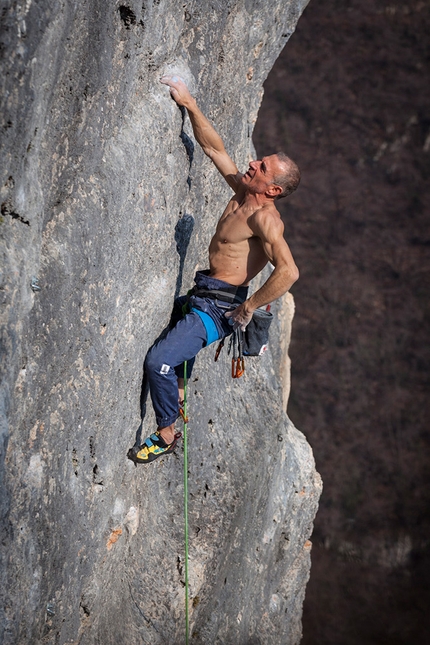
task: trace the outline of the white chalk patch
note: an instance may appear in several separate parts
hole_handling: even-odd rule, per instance
[[[133,506],[131,506],[125,518],[124,522],[129,531],[130,531],[131,535],[135,535],[138,529],[139,523],[139,512],[137,508]]]
[[[29,465],[26,472],[25,479],[28,484],[36,488],[40,488],[42,484],[44,475],[43,471],[44,463],[41,458],[40,454],[35,454],[31,456]]]

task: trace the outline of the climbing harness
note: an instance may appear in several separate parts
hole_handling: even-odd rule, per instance
[[[204,298],[208,298],[216,301],[217,306],[223,306],[219,303],[227,303],[230,305],[239,305],[243,303],[245,298],[237,295],[238,288],[233,288],[229,291],[219,290],[208,290],[195,287],[188,292],[189,297],[194,296]]]
[[[232,285],[224,282],[218,282],[220,289],[209,288],[204,284],[210,276],[210,270],[203,270],[196,273],[196,284],[188,293],[189,297],[194,296],[219,301],[222,303],[226,303],[238,305],[244,302],[247,296],[248,291],[248,287]],[[217,306],[219,306],[217,301]]]
[[[189,641],[189,606],[188,561],[188,544],[189,540],[188,535],[188,453],[187,430],[188,421],[187,412],[187,360],[184,363],[184,399],[181,407],[182,411],[181,415],[184,423],[183,436],[184,458],[184,522],[185,560],[184,572],[185,576],[185,643],[188,645]]]

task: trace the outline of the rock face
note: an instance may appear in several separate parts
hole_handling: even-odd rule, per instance
[[[183,530],[183,459],[181,451],[148,467],[135,468],[125,457],[139,427],[142,366],[146,351],[166,325],[175,293],[189,289],[195,269],[207,266],[207,245],[230,191],[194,141],[189,123],[157,79],[166,71],[181,72],[196,93],[203,111],[214,121],[238,167],[245,166],[252,150],[251,136],[268,71],[293,30],[306,2],[218,1],[176,3],[165,1],[117,3],[110,1],[67,2],[6,2],[2,10],[2,153],[1,158],[2,310],[1,461],[2,593],[1,643],[160,644],[184,643]],[[226,354],[214,365],[212,347],[198,357],[189,390],[190,590],[190,616],[193,644],[297,644],[301,636],[301,608],[310,566],[310,535],[321,486],[309,445],[287,419],[282,402],[288,392],[286,331],[291,324],[292,297],[277,306],[284,314],[276,326],[285,334],[262,359],[248,360],[246,377],[232,382]],[[144,435],[155,427],[150,404],[143,428]]]

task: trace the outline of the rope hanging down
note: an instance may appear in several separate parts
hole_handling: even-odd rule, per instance
[[[187,433],[187,425],[188,421],[187,416],[187,360],[184,363],[184,391],[183,414],[184,427],[183,434],[184,458],[184,513],[185,535],[185,564],[184,568],[185,576],[185,643],[188,645],[189,641],[189,604],[188,599],[189,595],[188,574],[188,456]]]

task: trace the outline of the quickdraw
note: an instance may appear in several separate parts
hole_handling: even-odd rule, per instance
[[[179,414],[184,424],[187,424],[189,420],[188,416],[186,416],[185,411],[185,404],[186,406],[185,398],[183,401],[179,401]]]
[[[216,363],[218,359],[221,351],[224,345],[225,340],[223,338],[218,345],[215,355],[214,360]]]
[[[234,330],[230,337],[227,351],[229,356],[232,351],[231,375],[233,379],[241,378],[245,372],[245,365],[243,353],[243,331],[239,328]],[[217,361],[224,344],[224,339],[222,339],[217,348],[214,360]]]
[[[239,327],[238,329],[234,331],[232,335],[233,339],[233,346],[232,369],[232,378],[239,378],[243,375],[245,371],[245,367],[243,353],[243,333]]]

